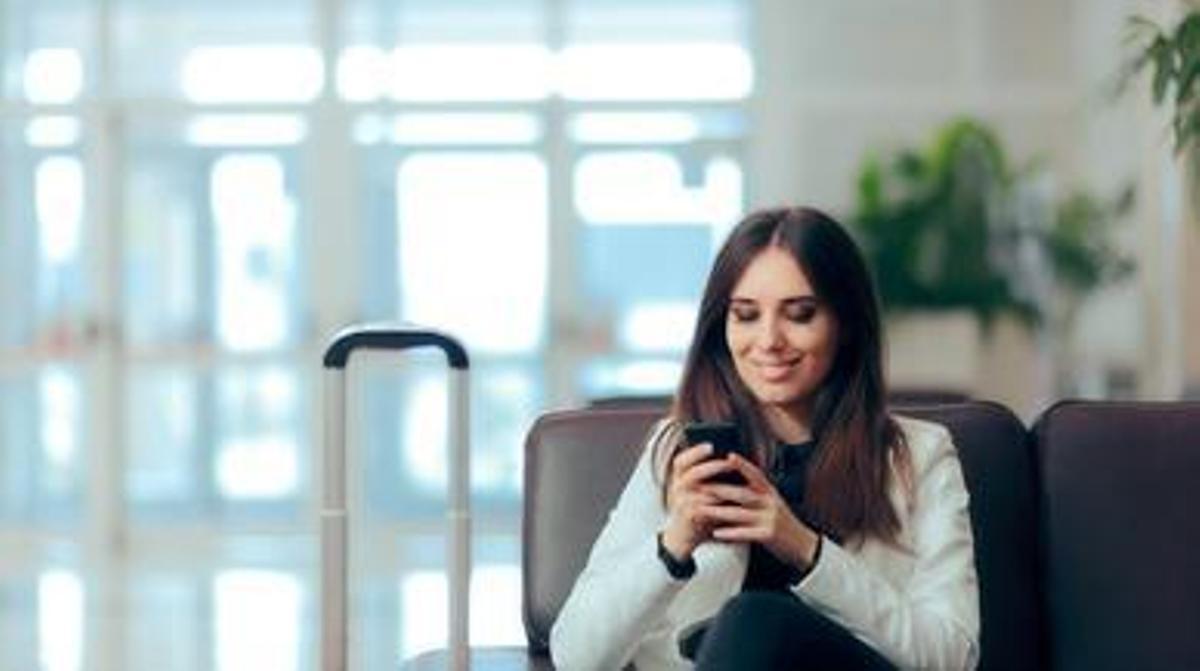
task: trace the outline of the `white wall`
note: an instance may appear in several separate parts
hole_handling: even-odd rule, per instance
[[[1147,181],[1145,164],[1169,153],[1164,134],[1156,138],[1143,102],[1144,88],[1116,101],[1111,94],[1113,79],[1123,58],[1122,31],[1127,15],[1147,9],[1147,3],[1122,0],[759,0],[756,31],[759,67],[750,143],[751,206],[804,201],[846,215],[853,204],[854,175],[867,152],[927,142],[932,129],[958,114],[976,115],[998,129],[1014,162],[1044,158],[1060,191],[1076,184],[1108,197],[1130,180]],[[1139,260],[1139,272],[1125,285],[1098,292],[1085,304],[1070,345],[1075,359],[1071,383],[1080,394],[1112,394],[1110,374],[1128,371],[1136,376],[1141,397],[1175,396],[1178,386],[1164,380],[1162,369],[1174,359],[1161,353],[1169,344],[1165,314],[1179,305],[1179,280],[1160,276],[1163,224],[1159,193],[1139,183],[1140,206],[1119,234],[1122,245]],[[1023,414],[1031,414],[1056,395],[1050,353],[1064,351],[1041,337],[1006,328],[999,338],[984,347],[974,375],[976,393],[1009,402]]]

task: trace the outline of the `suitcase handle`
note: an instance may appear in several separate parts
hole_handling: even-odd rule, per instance
[[[459,341],[450,336],[435,330],[414,326],[378,324],[347,327],[338,333],[327,348],[324,357],[324,367],[344,369],[352,352],[358,349],[383,350],[402,350],[430,346],[440,348],[446,354],[450,367],[461,370],[469,367],[468,357],[465,349]]]
[[[451,668],[456,671],[469,669],[470,502],[469,491],[470,454],[469,449],[469,362],[465,348],[453,337],[435,330],[408,325],[379,323],[347,327],[334,336],[324,355],[326,422],[323,455],[323,486],[321,510],[321,616],[320,654],[322,671],[346,671],[348,662],[348,528],[345,428],[346,401],[345,374],[350,355],[356,350],[403,350],[421,347],[438,347],[445,353],[450,367],[449,497],[448,522],[449,593],[448,626]]]

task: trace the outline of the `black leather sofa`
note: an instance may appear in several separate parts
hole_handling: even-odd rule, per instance
[[[971,499],[981,606],[981,669],[1011,671],[1025,669],[1182,671],[1200,668],[1200,474],[1200,402],[1104,402],[1062,402],[1045,411],[1030,429],[1001,404],[977,402],[910,408],[898,412],[943,423],[954,434]],[[472,650],[473,669],[553,669],[547,650],[549,629],[632,467],[649,426],[662,412],[658,407],[556,411],[539,418],[527,438],[523,540],[524,614],[528,647]],[[406,666],[415,669],[445,668],[446,655],[434,653],[410,661]]]

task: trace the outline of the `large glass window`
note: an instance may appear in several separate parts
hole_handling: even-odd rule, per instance
[[[439,324],[462,337],[484,355],[532,353],[542,344],[545,318],[547,235],[547,189],[545,165],[537,155],[526,153],[455,153],[412,153],[400,163],[396,182],[401,316],[416,323]]]
[[[76,134],[55,137],[54,123],[74,121],[72,117],[35,116],[24,122],[0,124],[5,161],[0,177],[0,188],[5,195],[0,211],[6,223],[0,230],[0,257],[6,271],[0,281],[0,304],[5,308],[5,324],[0,327],[0,345],[22,345],[36,342],[61,344],[79,337],[87,307],[95,297],[89,283],[84,248],[87,180]]]
[[[113,52],[116,93],[129,100],[184,100],[197,103],[240,104],[255,102],[300,103],[312,100],[321,90],[323,67],[314,39],[313,3],[308,0],[253,0],[249,2],[185,0],[162,2],[158,0],[113,0]]]
[[[304,421],[312,392],[301,358],[312,335],[301,331],[306,304],[301,240],[304,233],[299,150],[308,132],[299,114],[195,114],[151,116],[136,114],[122,150],[126,167],[122,204],[120,301],[129,360],[125,386],[126,452],[125,496],[135,519],[165,523],[184,512],[191,520],[215,516],[230,523],[247,514],[256,519],[269,512],[292,525],[301,521],[302,504],[310,499],[308,468],[311,426]]]
[[[479,644],[520,642],[519,522],[524,434],[540,412],[602,396],[668,392],[676,382],[703,277],[716,243],[743,207],[744,106],[754,87],[746,3],[739,0],[481,0],[209,1],[113,0],[102,11],[84,0],[9,0],[0,11],[0,390],[0,524],[74,545],[96,543],[165,556],[139,568],[145,582],[101,589],[57,563],[46,576],[36,555],[18,590],[11,573],[0,575],[0,597],[71,624],[40,648],[13,656],[23,664],[73,669],[100,658],[80,647],[108,636],[88,629],[92,602],[116,588],[130,630],[110,639],[128,669],[156,668],[138,646],[160,638],[174,668],[311,668],[315,540],[321,410],[320,352],[334,329],[354,321],[406,319],[461,336],[472,355],[472,482],[477,541],[472,636]],[[374,668],[443,644],[445,590],[446,368],[439,356],[422,354],[358,361],[351,367],[350,447],[357,517],[354,550],[356,665]],[[0,641],[25,640],[39,627],[7,616],[0,606]],[[272,627],[251,642],[243,624],[268,620]],[[245,539],[269,540],[243,552]]]
[[[85,459],[87,450],[95,448],[94,436],[88,429],[91,424],[88,404],[92,397],[82,370],[78,366],[58,364],[9,370],[0,375],[0,415],[3,419],[0,438],[0,517],[18,525],[29,522],[48,523],[56,527],[76,528],[83,510]]]
[[[237,351],[270,350],[289,344],[294,335],[292,327],[295,293],[297,225],[297,205],[288,193],[283,163],[279,157],[264,153],[231,153],[214,160],[210,175],[210,201],[215,237],[216,332],[218,343],[224,348]]]
[[[581,367],[579,380],[586,396],[662,395],[671,391],[678,379],[681,356],[688,344],[703,279],[712,255],[738,213],[742,198],[742,173],[731,144],[717,140],[712,149],[697,151],[668,146],[630,150],[621,146],[636,141],[622,135],[619,123],[603,114],[579,115],[573,128],[583,147],[583,155],[575,164],[573,189],[576,208],[584,224],[577,251],[583,267],[583,288],[586,302],[600,314],[609,345]],[[649,120],[682,141],[685,147],[705,129],[698,115],[678,113],[649,115]]]
[[[4,7],[3,22],[0,26],[0,54],[7,66],[3,71],[0,90],[7,101],[23,101],[37,105],[72,103],[94,90],[96,57],[95,44],[97,13],[93,4],[77,0],[46,2],[39,0],[8,0]]]

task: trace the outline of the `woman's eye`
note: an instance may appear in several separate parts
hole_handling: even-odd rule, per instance
[[[816,315],[816,306],[801,306],[788,309],[786,314],[787,318],[798,323],[809,323]]]
[[[735,309],[730,312],[736,322],[745,322],[752,321],[757,318],[757,311],[751,310],[741,310]]]

